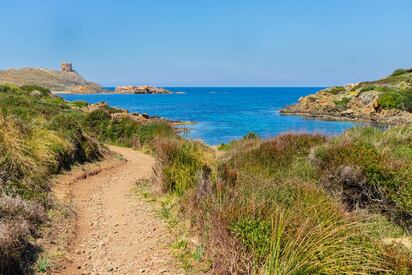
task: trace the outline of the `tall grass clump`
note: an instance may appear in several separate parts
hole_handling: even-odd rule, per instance
[[[208,149],[202,143],[194,141],[188,141],[176,138],[163,138],[159,137],[156,140],[154,145],[156,149],[155,153],[157,162],[156,171],[163,192],[174,192],[180,195],[182,195],[196,184],[202,170],[206,166],[210,163],[207,156]]]
[[[30,272],[31,263],[35,261],[36,254],[39,249],[32,240],[37,236],[39,229],[46,220],[46,210],[52,206],[49,196],[49,180],[51,175],[58,172],[62,169],[68,169],[72,164],[95,160],[101,157],[99,145],[88,136],[82,129],[81,123],[84,116],[82,112],[72,110],[69,104],[51,94],[49,90],[35,86],[27,86],[19,87],[11,85],[0,85],[0,94],[0,273],[9,274],[26,274]]]
[[[354,222],[349,222],[343,223],[332,219],[326,220],[314,226],[309,226],[310,222],[304,219],[301,224],[297,226],[296,232],[291,239],[286,230],[289,218],[282,213],[275,213],[272,225],[273,230],[270,241],[270,251],[267,257],[262,272],[266,274],[356,274],[365,274],[386,272],[385,267],[385,263],[374,250],[373,247],[364,246],[360,246],[352,240],[359,239],[359,234],[362,224]]]
[[[70,144],[56,133],[35,125],[26,125],[14,117],[6,117],[0,116],[0,215],[0,271],[11,274],[23,272],[26,267],[21,258],[25,256],[27,249],[31,249],[30,237],[35,236],[37,227],[46,220],[44,209],[48,205],[47,194],[49,186],[47,176],[54,170],[58,163],[60,150],[68,152],[72,150]]]

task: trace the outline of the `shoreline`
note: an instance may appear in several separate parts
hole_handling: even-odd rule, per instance
[[[287,109],[287,106],[285,109],[281,109],[279,112],[280,115],[288,115],[301,116],[306,118],[310,118],[322,120],[327,121],[341,121],[370,123],[375,124],[390,125],[394,126],[399,125],[407,125],[411,123],[405,123],[383,120],[375,120],[370,118],[358,117],[348,117],[337,115],[332,114],[314,113],[298,111],[291,111]]]

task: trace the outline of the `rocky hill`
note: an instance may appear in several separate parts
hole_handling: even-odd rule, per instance
[[[26,85],[35,85],[44,87],[54,91],[63,92],[86,93],[96,93],[104,91],[102,87],[95,83],[89,82],[73,69],[70,63],[61,63],[61,71],[38,68],[26,68],[16,69],[0,70],[0,84],[14,84],[19,86]]]
[[[280,113],[287,114],[296,114],[327,119],[349,120],[370,121],[393,124],[408,123],[412,123],[412,69],[398,69],[389,76],[379,80],[346,85],[342,87],[332,87],[320,91],[315,94],[300,98],[298,103],[284,108]]]

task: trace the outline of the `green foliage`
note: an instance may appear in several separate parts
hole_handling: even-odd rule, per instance
[[[39,91],[43,96],[47,96],[51,94],[50,90],[36,85],[25,85],[20,87],[21,90],[29,92],[35,91]]]
[[[335,100],[334,103],[339,110],[343,110],[347,109],[348,105],[347,107],[348,103],[352,100],[348,97],[344,97],[340,100]]]
[[[386,86],[382,86],[377,89],[382,92],[378,99],[378,103],[382,108],[389,109],[399,109],[408,111],[412,113],[412,88],[402,90],[395,88],[391,88]]]
[[[365,223],[358,215],[348,215],[339,201],[334,199],[336,189],[323,185],[329,181],[336,183],[334,175],[342,176],[342,167],[362,167],[358,170],[346,170],[345,181],[358,178],[367,192],[374,191],[364,183],[369,182],[371,186],[397,186],[393,193],[401,197],[408,192],[400,189],[412,177],[408,169],[412,164],[405,161],[412,156],[410,149],[412,142],[407,129],[392,129],[381,131],[374,128],[363,128],[349,132],[340,138],[327,139],[319,135],[297,134],[283,134],[271,140],[244,139],[233,142],[225,148],[227,153],[217,170],[218,181],[213,186],[213,191],[199,202],[199,198],[204,186],[197,184],[203,163],[194,160],[202,160],[201,154],[195,154],[192,145],[184,149],[183,141],[170,140],[157,143],[158,162],[163,169],[163,181],[166,185],[165,190],[181,194],[197,194],[195,201],[188,204],[186,199],[183,205],[196,221],[208,243],[206,247],[213,247],[209,251],[213,260],[224,266],[227,261],[232,261],[230,251],[236,250],[237,261],[229,268],[232,272],[280,274],[306,274],[375,273],[384,270],[409,271],[407,256],[398,250],[381,244],[380,240],[386,237],[399,237],[401,231],[392,224],[378,220],[369,220]],[[351,201],[356,201],[358,190],[347,194]],[[351,135],[351,142],[346,142],[346,135]],[[245,265],[253,258],[253,266]],[[372,204],[357,204],[362,208]],[[405,195],[400,202],[409,201]]]
[[[384,108],[387,109],[400,109],[403,107],[402,105],[405,99],[404,95],[400,91],[391,89],[385,87],[385,89],[382,89],[382,93],[379,97],[378,100],[378,104]]]
[[[316,150],[316,163],[327,178],[333,175],[331,184],[338,189],[350,187],[358,193],[357,198],[350,197],[348,203],[366,207],[377,207],[386,212],[390,211],[392,218],[396,220],[401,224],[410,226],[408,220],[412,213],[412,168],[412,154],[410,154],[412,146],[412,127],[404,127],[396,127],[383,131],[373,128],[360,128],[349,131],[344,135],[335,139]],[[375,200],[378,204],[374,205]]]
[[[257,134],[253,132],[250,132],[244,136],[243,137],[242,139],[238,140],[233,140],[226,144],[223,143],[218,146],[217,149],[221,151],[228,151],[240,143],[244,143],[244,142],[256,140],[260,139],[260,138]]]
[[[253,217],[243,217],[231,223],[228,227],[232,234],[241,241],[244,246],[254,255],[256,262],[261,262],[268,255],[270,247],[270,240],[272,228],[271,227],[271,222],[257,218]]]
[[[403,99],[403,101],[400,106],[402,107],[400,108],[409,112],[412,112],[412,88],[409,88],[409,89],[402,91]]]
[[[124,117],[116,119],[112,119],[110,114],[107,111],[99,109],[89,113],[85,119],[85,124],[88,130],[96,137],[103,142],[106,142],[126,146],[141,147],[145,145],[151,146],[151,144],[155,137],[175,137],[176,134],[173,128],[165,122],[150,122],[146,124],[142,124],[130,118]]]
[[[75,106],[79,108],[83,108],[88,106],[90,104],[84,101],[73,101],[71,102],[70,103],[70,104]]]
[[[394,71],[391,75],[392,77],[394,76],[398,76],[410,73],[412,72],[412,69],[398,69]]]
[[[339,86],[335,87],[333,87],[328,89],[327,91],[332,94],[335,95],[339,94],[340,93],[345,91],[345,87]]]
[[[47,258],[42,258],[40,259],[39,259],[37,263],[38,271],[38,272],[43,273],[47,272],[47,271],[49,267],[49,263]]]
[[[162,162],[163,167],[162,172],[164,176],[164,189],[167,191],[173,191],[180,195],[183,194],[196,183],[198,177],[198,173],[202,168],[204,164],[202,146],[198,143],[194,142],[190,142],[167,140],[157,142],[157,151],[158,157]]]
[[[363,86],[360,90],[360,92],[364,92],[371,91],[377,89],[377,86],[373,85],[365,85],[367,86]]]
[[[51,94],[49,90],[33,85],[18,87],[11,85],[0,85],[0,183],[2,190],[0,197],[0,220],[5,238],[0,249],[0,269],[11,274],[19,271],[24,265],[24,252],[29,239],[36,234],[37,230],[44,220],[30,217],[34,215],[40,216],[50,206],[48,193],[50,189],[49,182],[51,175],[58,172],[62,169],[69,169],[73,164],[96,160],[101,157],[99,144],[89,136],[96,137],[102,141],[129,146],[140,145],[150,145],[156,136],[176,136],[175,132],[168,124],[161,122],[143,124],[126,117],[120,117],[114,120],[110,114],[119,110],[108,106],[87,114],[74,106],[81,107],[86,105],[82,102],[69,103],[58,97]],[[29,214],[27,219],[21,215],[21,208],[28,207],[34,204],[37,208],[28,210]],[[39,272],[43,272],[47,267],[47,260],[38,262]],[[4,209],[4,203],[9,203]]]
[[[198,262],[202,261],[202,260],[204,256],[205,251],[203,246],[199,245],[201,246],[196,246],[196,247],[193,253],[193,258]]]
[[[0,93],[10,93],[14,91],[15,90],[17,89],[9,85],[0,85]]]

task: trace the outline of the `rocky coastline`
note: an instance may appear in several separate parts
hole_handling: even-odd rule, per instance
[[[101,86],[93,82],[88,81],[79,74],[73,67],[71,63],[64,62],[60,64],[60,70],[56,70],[40,68],[25,68],[0,70],[0,84],[12,84],[17,86],[34,85],[46,88],[57,94],[62,93],[90,94],[101,93],[113,93],[113,92],[105,89]],[[114,93],[119,94],[170,94],[174,92],[163,88],[145,85],[143,86],[120,86],[116,87]]]
[[[115,93],[122,94],[171,94],[172,92],[166,89],[162,88],[145,85],[143,86],[119,86],[115,88]]]
[[[303,97],[299,99],[298,103],[283,108],[279,113],[287,115],[300,115],[328,120],[337,120],[358,121],[373,122],[387,124],[407,124],[412,123],[412,70],[397,70],[388,77],[375,81],[351,84],[341,87],[333,87],[322,90],[314,94]]]

